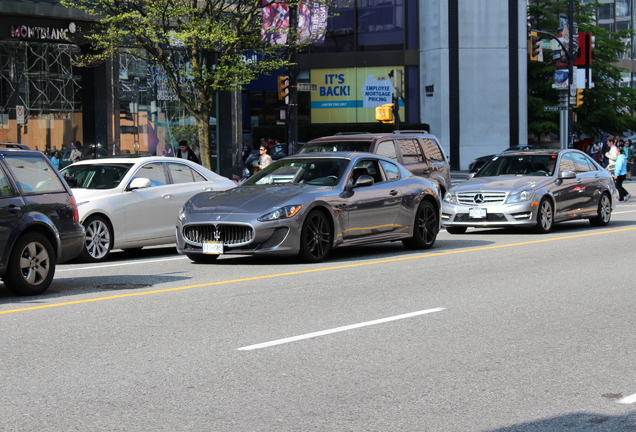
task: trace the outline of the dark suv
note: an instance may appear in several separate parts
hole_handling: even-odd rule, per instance
[[[0,144],[0,276],[9,290],[18,295],[37,295],[45,291],[50,285],[54,276],[56,264],[71,260],[80,254],[84,245],[84,229],[79,220],[76,202],[69,187],[46,156],[42,152],[28,150],[27,146],[16,144]]]
[[[336,151],[358,151],[374,153],[396,160],[415,175],[437,180],[443,194],[451,187],[451,174],[448,160],[436,137],[425,131],[397,131],[391,133],[339,133],[333,136],[318,138],[310,141],[302,147],[299,153]]]

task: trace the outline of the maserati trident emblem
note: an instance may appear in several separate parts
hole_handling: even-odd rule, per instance
[[[480,204],[484,202],[484,198],[482,194],[480,193],[476,194],[475,195],[473,201],[478,204]]]
[[[220,220],[221,216],[219,215],[215,217],[217,218],[216,219],[217,221]]]
[[[220,229],[217,226],[214,231],[214,239],[215,241],[219,241],[221,237]]]

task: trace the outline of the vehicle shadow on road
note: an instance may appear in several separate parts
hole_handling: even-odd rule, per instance
[[[556,417],[494,429],[489,430],[488,432],[534,432],[557,431],[570,431],[574,432],[581,431],[622,431],[633,430],[636,423],[636,414],[632,413],[624,415],[608,415],[588,413],[573,413]]]
[[[129,293],[138,290],[145,290],[163,284],[181,284],[193,278],[187,272],[181,271],[163,274],[116,275],[108,276],[65,277],[57,274],[51,285],[43,294],[36,296],[18,296],[10,292],[4,285],[0,283],[0,304],[11,303],[32,306],[48,303],[52,299],[62,297],[66,298],[70,295],[78,295],[100,293],[107,296]]]

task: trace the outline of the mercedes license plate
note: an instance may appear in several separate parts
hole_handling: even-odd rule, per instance
[[[223,254],[223,243],[219,241],[212,241],[208,242],[204,242],[203,245],[203,253],[206,254]]]
[[[475,219],[482,219],[487,217],[487,210],[484,208],[470,208],[469,211],[469,217]]]

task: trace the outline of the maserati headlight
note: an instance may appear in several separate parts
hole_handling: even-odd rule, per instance
[[[506,203],[516,203],[528,201],[533,199],[535,195],[534,191],[532,190],[524,190],[517,193],[511,194],[508,199]]]
[[[277,209],[262,216],[258,218],[258,221],[271,221],[294,217],[300,210],[303,207],[299,205],[291,205],[289,206],[285,206]]]
[[[179,211],[178,214],[178,220],[180,221],[184,221],[186,217],[186,207],[184,204]]]
[[[453,204],[457,204],[457,201],[455,195],[450,192],[447,192],[444,197],[443,201],[447,203]]]

